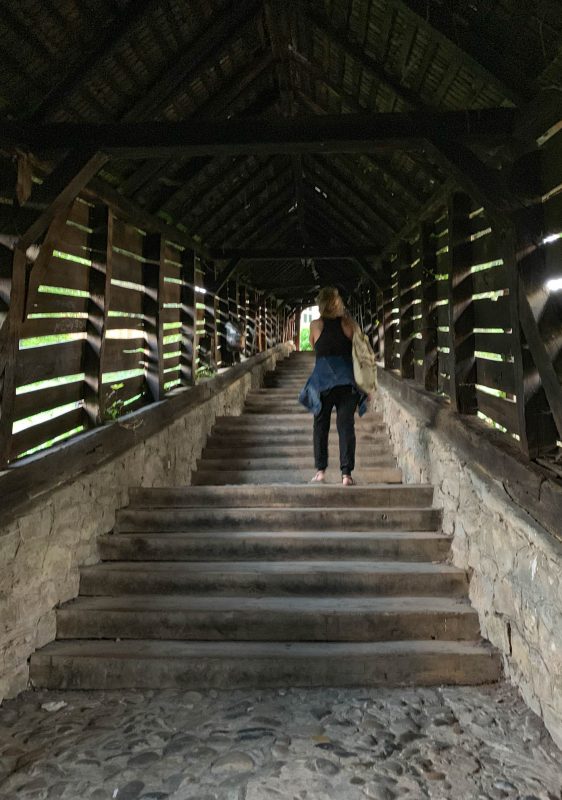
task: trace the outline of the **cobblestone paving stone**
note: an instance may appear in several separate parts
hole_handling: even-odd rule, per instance
[[[0,800],[305,800],[385,800],[404,799],[473,800],[559,800],[562,796],[562,756],[540,722],[509,686],[400,690],[300,690],[173,692],[30,692],[0,707]]]

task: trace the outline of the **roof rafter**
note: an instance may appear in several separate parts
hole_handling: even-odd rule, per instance
[[[431,3],[426,0],[392,0],[394,6],[409,16],[421,28],[448,48],[452,48],[458,58],[464,62],[465,66],[484,82],[492,85],[515,105],[521,105],[524,101],[524,95],[530,97],[530,86],[527,77],[520,72],[515,76],[506,76],[494,48],[489,47],[481,36],[474,35],[468,26],[456,25],[449,15],[447,4],[440,4],[439,9],[435,8],[432,13]]]

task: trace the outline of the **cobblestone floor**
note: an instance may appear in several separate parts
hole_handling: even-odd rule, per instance
[[[562,754],[556,749],[539,719],[526,708],[513,689],[502,686],[472,689],[370,690],[292,690],[208,692],[29,693],[0,707],[0,800],[267,800],[272,797],[293,800],[381,800],[434,798],[438,800],[482,800],[503,798],[561,800]]]

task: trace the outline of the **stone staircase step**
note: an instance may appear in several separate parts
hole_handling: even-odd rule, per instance
[[[217,470],[203,466],[193,473],[191,477],[192,485],[222,485],[269,484],[273,485],[284,484],[296,485],[309,483],[311,479],[310,468],[302,469],[293,468],[273,469],[267,469]],[[360,484],[382,483],[397,484],[402,483],[402,473],[400,469],[389,467],[358,467],[353,471],[354,479]],[[334,469],[327,473],[326,484],[341,484],[341,474]]]
[[[309,480],[314,472],[314,461],[312,455],[309,451],[308,457],[292,457],[288,455],[284,457],[238,458],[221,458],[219,453],[213,457],[206,455],[197,460],[197,467],[215,470],[226,470],[230,471],[252,469],[278,470],[282,469],[302,471],[306,471]],[[374,453],[358,457],[356,464],[358,469],[378,467],[396,467],[396,461],[391,453],[381,455]]]
[[[501,670],[499,656],[487,645],[482,643],[441,641],[353,643],[287,643],[135,641],[71,641],[52,643],[33,655],[31,662],[31,678],[34,686],[53,689],[109,690],[134,688],[145,689],[255,688],[345,686],[428,686],[445,684],[478,685],[498,680]]]
[[[64,606],[57,616],[58,639],[126,639],[204,641],[310,641],[355,642],[400,641],[425,639],[448,640],[476,640],[479,636],[479,618],[466,600],[454,598],[400,597],[355,597],[315,598],[263,596],[259,597],[157,596],[126,595],[119,597],[83,597]]]
[[[316,508],[238,508],[197,507],[182,509],[178,508],[134,509],[129,508],[118,511],[115,528],[116,532],[188,532],[192,530],[220,530],[245,531],[289,530],[306,531],[322,529],[358,531],[389,530],[400,530],[437,531],[441,521],[441,513],[438,509],[426,508],[334,508],[330,507]],[[327,487],[318,487],[318,492],[329,492]]]
[[[295,561],[201,562],[110,562],[83,568],[81,572],[80,595],[116,596],[123,594],[200,594],[225,595],[254,593],[258,594],[307,596],[312,595],[433,596],[466,597],[467,577],[464,571],[448,565],[422,562],[334,561],[299,560]]]
[[[230,432],[225,431],[212,434],[209,443],[224,448],[224,452],[238,452],[238,449],[251,444],[258,445],[269,444],[271,451],[278,445],[283,445],[287,443],[292,443],[296,445],[307,446],[312,453],[312,430],[307,431],[275,430],[268,432],[264,427],[264,430],[255,432],[243,429]],[[390,449],[390,440],[384,432],[364,432],[360,431],[356,433],[357,449],[373,450],[383,448]],[[332,457],[338,452],[339,445],[337,433],[335,430],[329,434],[329,446]]]
[[[297,557],[305,559],[380,559],[422,562],[443,561],[449,555],[451,538],[441,533],[427,532],[343,532],[321,531],[297,532],[240,532],[222,531],[214,532],[169,533],[165,535],[154,533],[113,534],[102,536],[99,541],[100,554],[103,561],[169,561],[280,560],[293,560]]]
[[[117,512],[121,516],[137,509],[154,512],[160,509],[175,514],[175,509],[203,507],[203,510],[232,509],[241,508],[262,509],[268,512],[277,509],[303,508],[310,510],[317,508],[321,510],[335,508],[344,513],[346,509],[393,508],[429,508],[433,501],[434,486],[427,484],[375,485],[367,487],[356,486],[351,489],[340,485],[332,487],[311,484],[284,488],[282,493],[275,487],[265,486],[251,487],[198,487],[156,488],[132,487],[129,491],[129,506]]]
[[[238,417],[218,417],[215,422],[214,429],[223,429],[231,431],[248,428],[255,431],[272,426],[294,430],[306,430],[311,435],[314,417],[310,413],[302,419],[298,415],[296,419],[294,414],[272,413],[274,414],[246,415]],[[370,414],[365,417],[356,421],[356,432],[369,432],[387,430],[381,415]],[[334,431],[336,422],[334,417]]]
[[[281,458],[288,457],[308,460],[311,464],[313,460],[312,446],[311,442],[294,444],[287,440],[270,445],[265,440],[260,443],[250,441],[239,443],[235,450],[231,450],[226,452],[235,452],[236,456],[243,459]],[[362,463],[367,464],[371,458],[386,458],[394,460],[394,453],[386,440],[382,439],[377,445],[371,443],[357,451],[356,460],[357,465]],[[225,453],[223,446],[210,438],[202,453],[202,458],[221,459]],[[337,462],[338,449],[332,452],[332,458]]]

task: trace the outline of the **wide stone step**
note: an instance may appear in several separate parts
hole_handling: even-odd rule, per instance
[[[428,639],[447,640],[479,640],[479,623],[477,614],[464,599],[409,597],[384,598],[362,597],[314,598],[263,597],[153,596],[127,596],[118,597],[82,597],[57,611],[57,635],[59,639],[135,639],[219,641],[266,641],[357,642],[398,641]]]
[[[215,446],[224,448],[225,452],[239,452],[239,449],[253,443],[257,445],[268,444],[272,450],[278,445],[283,445],[289,442],[299,445],[308,445],[310,453],[313,447],[312,434],[312,423],[309,430],[272,430],[268,433],[267,429],[256,431],[242,429],[238,430],[213,432],[208,441]],[[384,432],[369,432],[357,431],[356,436],[356,444],[357,452],[361,449],[370,450],[390,447],[390,441],[388,435]],[[337,431],[333,429],[330,433],[328,440],[330,451],[333,455],[337,455],[339,443]]]
[[[286,509],[297,508],[300,515],[302,509],[311,512],[333,508],[344,513],[346,509],[359,508],[363,514],[367,509],[380,508],[405,507],[421,508],[430,507],[433,500],[433,486],[424,484],[387,485],[349,488],[340,486],[329,487],[309,484],[304,486],[284,487],[282,491],[273,486],[246,487],[200,487],[148,488],[134,487],[129,490],[130,507],[117,511],[121,519],[138,509],[143,513],[146,509],[153,514],[157,508],[175,516],[177,509],[202,507],[203,514],[209,510],[213,513],[225,508],[227,513],[237,514],[236,509],[260,509],[251,513],[276,513],[276,509]]]
[[[52,643],[33,655],[31,662],[31,681],[39,688],[95,690],[152,689],[252,688],[346,686],[429,686],[446,684],[475,685],[497,681],[501,673],[499,656],[488,646],[482,643],[438,641],[354,643],[285,643],[137,641],[72,641]]]
[[[80,581],[80,595],[117,596],[123,594],[195,594],[228,595],[253,593],[289,596],[323,595],[420,596],[433,596],[465,597],[467,590],[467,576],[463,571],[449,565],[422,562],[334,561],[300,561],[197,562],[110,562],[83,568]]]
[[[244,408],[244,414],[252,414],[256,415],[263,414],[271,414],[273,409],[277,409],[277,404],[274,403],[254,404],[246,402]],[[284,415],[291,414],[297,416],[306,415],[310,416],[310,412],[303,406],[296,401],[293,405],[286,405],[279,409]]]
[[[282,469],[300,471],[306,471],[309,479],[313,476],[309,473],[314,473],[314,461],[310,448],[306,457],[293,457],[288,454],[284,457],[240,458],[221,458],[220,454],[214,457],[205,454],[203,458],[197,460],[197,469],[226,470],[230,471],[254,469],[265,470],[278,470]],[[376,453],[370,454],[358,455],[356,463],[357,468],[390,467],[396,467],[396,461],[391,453],[380,455]]]
[[[309,483],[311,479],[310,468],[300,469],[287,467],[279,469],[260,469],[216,470],[206,466],[202,466],[192,473],[191,479],[192,485],[207,485],[211,486],[226,485],[240,485],[281,484],[300,485]],[[354,480],[363,485],[383,483],[398,484],[402,482],[402,471],[394,467],[358,467],[353,471]],[[338,470],[331,468],[326,475],[326,484],[332,485],[341,483],[341,476]]]
[[[312,431],[314,416],[309,413],[303,418],[299,417],[295,419],[295,414],[271,413],[273,414],[247,414],[237,417],[218,417],[215,421],[214,430],[222,430],[235,431],[241,429],[247,429],[256,430],[276,428]],[[356,418],[355,427],[356,432],[371,432],[388,430],[381,415],[370,414],[363,418]],[[335,414],[333,414],[333,426],[336,430],[336,421]]]
[[[134,560],[177,561],[271,560],[320,559],[348,559],[389,560],[423,562],[443,561],[449,556],[451,539],[444,534],[431,532],[343,532],[321,531],[299,532],[224,532],[168,533],[164,535],[157,533],[110,534],[99,538],[100,555],[103,561],[130,561]]]
[[[306,531],[322,529],[344,531],[402,530],[437,531],[440,525],[441,511],[430,508],[288,508],[197,508],[184,509],[177,508],[163,509],[124,509],[117,512],[117,520],[115,528],[116,532],[188,532],[192,530],[233,530],[260,531],[273,530]],[[330,491],[326,486],[318,491]],[[354,489],[344,488],[350,492]]]
[[[312,442],[310,437],[309,442],[294,444],[288,440],[270,445],[265,441],[254,442],[250,440],[243,443],[239,442],[234,451],[231,446],[227,448],[220,442],[216,442],[211,437],[202,453],[202,458],[219,459],[234,453],[241,459],[256,459],[269,458],[280,459],[289,458],[304,459],[313,464]],[[359,447],[356,453],[356,464],[370,465],[370,459],[392,459],[392,463],[395,463],[393,451],[388,442],[381,438],[380,442],[375,445],[371,442],[366,446]],[[338,445],[336,441],[330,451],[332,460],[338,461]]]

